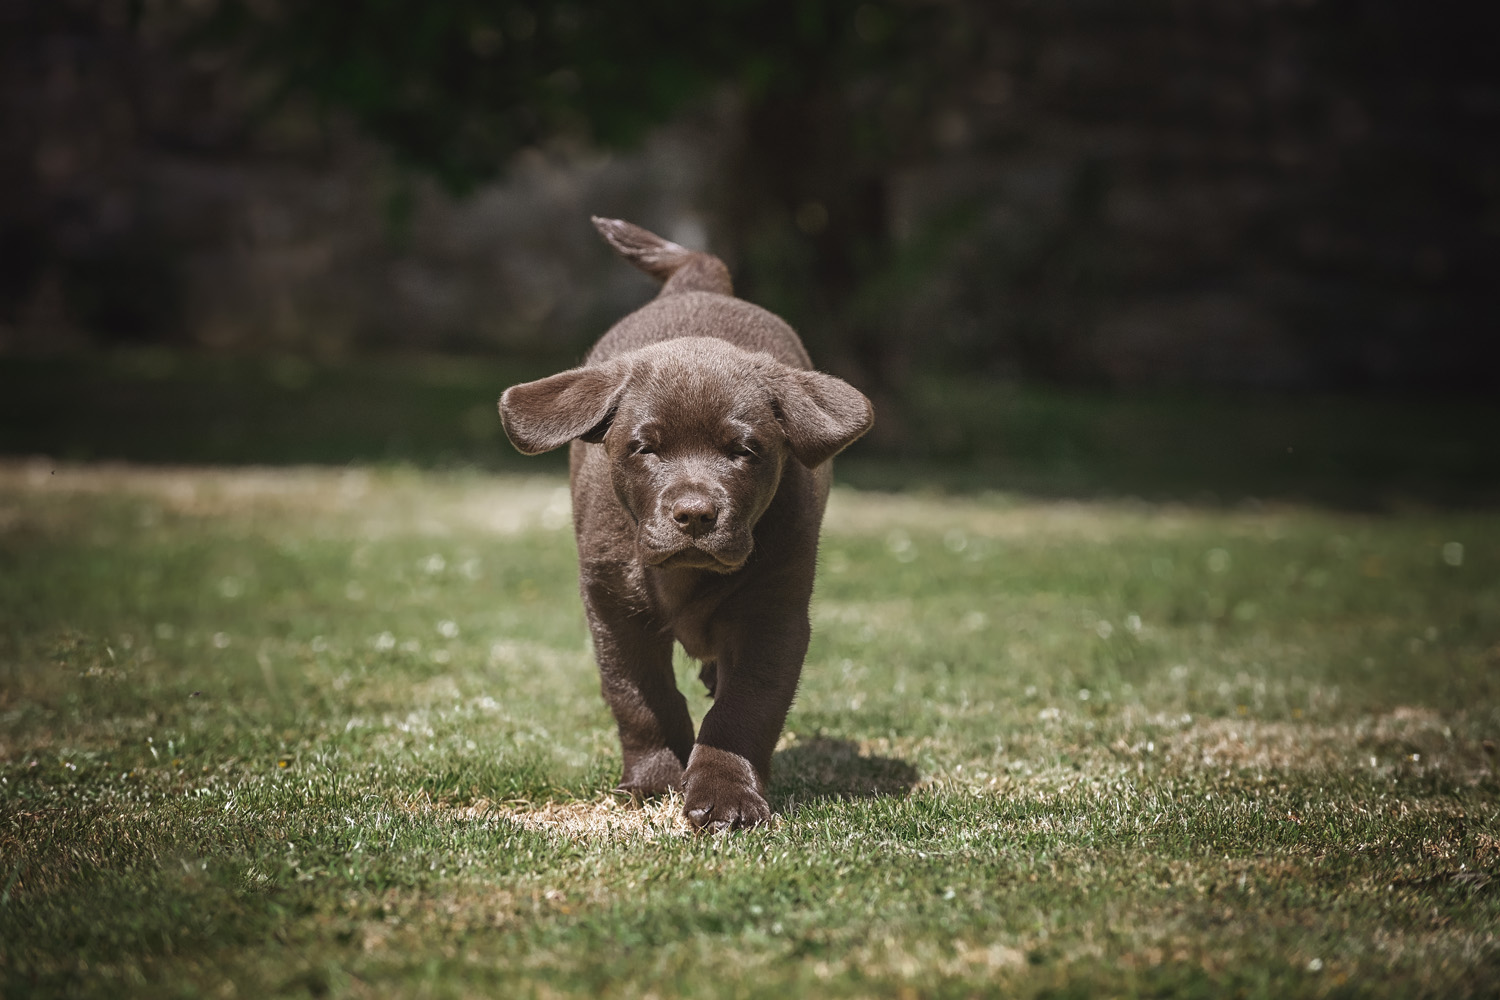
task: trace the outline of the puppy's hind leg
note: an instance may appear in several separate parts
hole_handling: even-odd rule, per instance
[[[707,660],[702,662],[700,669],[699,678],[706,688],[708,697],[715,698],[717,693],[718,673],[716,661]]]

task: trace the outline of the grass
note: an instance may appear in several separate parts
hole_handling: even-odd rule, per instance
[[[689,834],[670,799],[636,810],[609,797],[619,755],[586,647],[562,480],[400,470],[202,470],[11,462],[0,465],[0,976],[4,996],[672,996],[695,997],[1492,996],[1500,986],[1500,517],[1482,511],[1369,516],[1276,505],[1234,510],[1125,502],[1041,503],[998,494],[964,500],[838,491],[827,521],[811,654],[775,767],[773,827],[728,837]],[[698,718],[706,704],[685,660],[679,677]]]

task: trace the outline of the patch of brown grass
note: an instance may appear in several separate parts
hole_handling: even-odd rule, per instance
[[[535,529],[557,530],[571,525],[567,488],[554,478],[423,474],[315,467],[153,467],[116,463],[80,464],[0,460],[0,495],[27,499],[43,497],[128,496],[155,503],[163,513],[187,517],[313,518],[343,531],[376,538],[397,534],[440,536],[470,531],[491,535],[511,535]],[[24,512],[0,503],[0,530],[11,528],[46,511]]]
[[[426,814],[436,813],[466,822],[487,822],[497,819],[514,823],[527,830],[571,840],[616,840],[636,838],[654,840],[692,835],[693,831],[682,814],[682,798],[674,794],[638,804],[623,796],[607,794],[592,800],[549,802],[501,802],[480,798],[460,806],[433,801],[425,797],[415,798],[405,805],[410,811]]]
[[[1289,511],[1269,506],[1256,512],[1237,511],[1232,514],[1174,504],[1153,504],[1140,501],[1055,501],[976,499],[899,494],[867,493],[841,487],[831,494],[823,534],[835,537],[869,535],[896,529],[939,535],[956,530],[995,540],[1029,539],[1047,537],[1080,541],[1109,541],[1125,531],[1137,537],[1170,538],[1211,521],[1238,534],[1257,535],[1276,534]]]

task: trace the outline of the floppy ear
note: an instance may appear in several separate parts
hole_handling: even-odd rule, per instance
[[[554,449],[577,438],[597,443],[608,429],[626,382],[630,368],[615,361],[600,365],[580,367],[539,380],[514,386],[506,390],[499,401],[499,411],[506,434],[516,448],[524,454],[533,455]]]
[[[844,381],[824,373],[787,367],[773,385],[773,397],[782,425],[794,454],[803,465],[813,468],[825,462],[869,430],[874,420],[873,406],[864,395]]]

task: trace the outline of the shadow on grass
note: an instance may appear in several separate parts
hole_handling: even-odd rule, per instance
[[[920,778],[916,768],[905,761],[895,758],[861,755],[857,744],[848,740],[819,736],[778,752],[773,761],[772,798],[783,801],[793,796],[802,801],[813,799],[871,798],[890,796],[900,797],[910,792]]]

